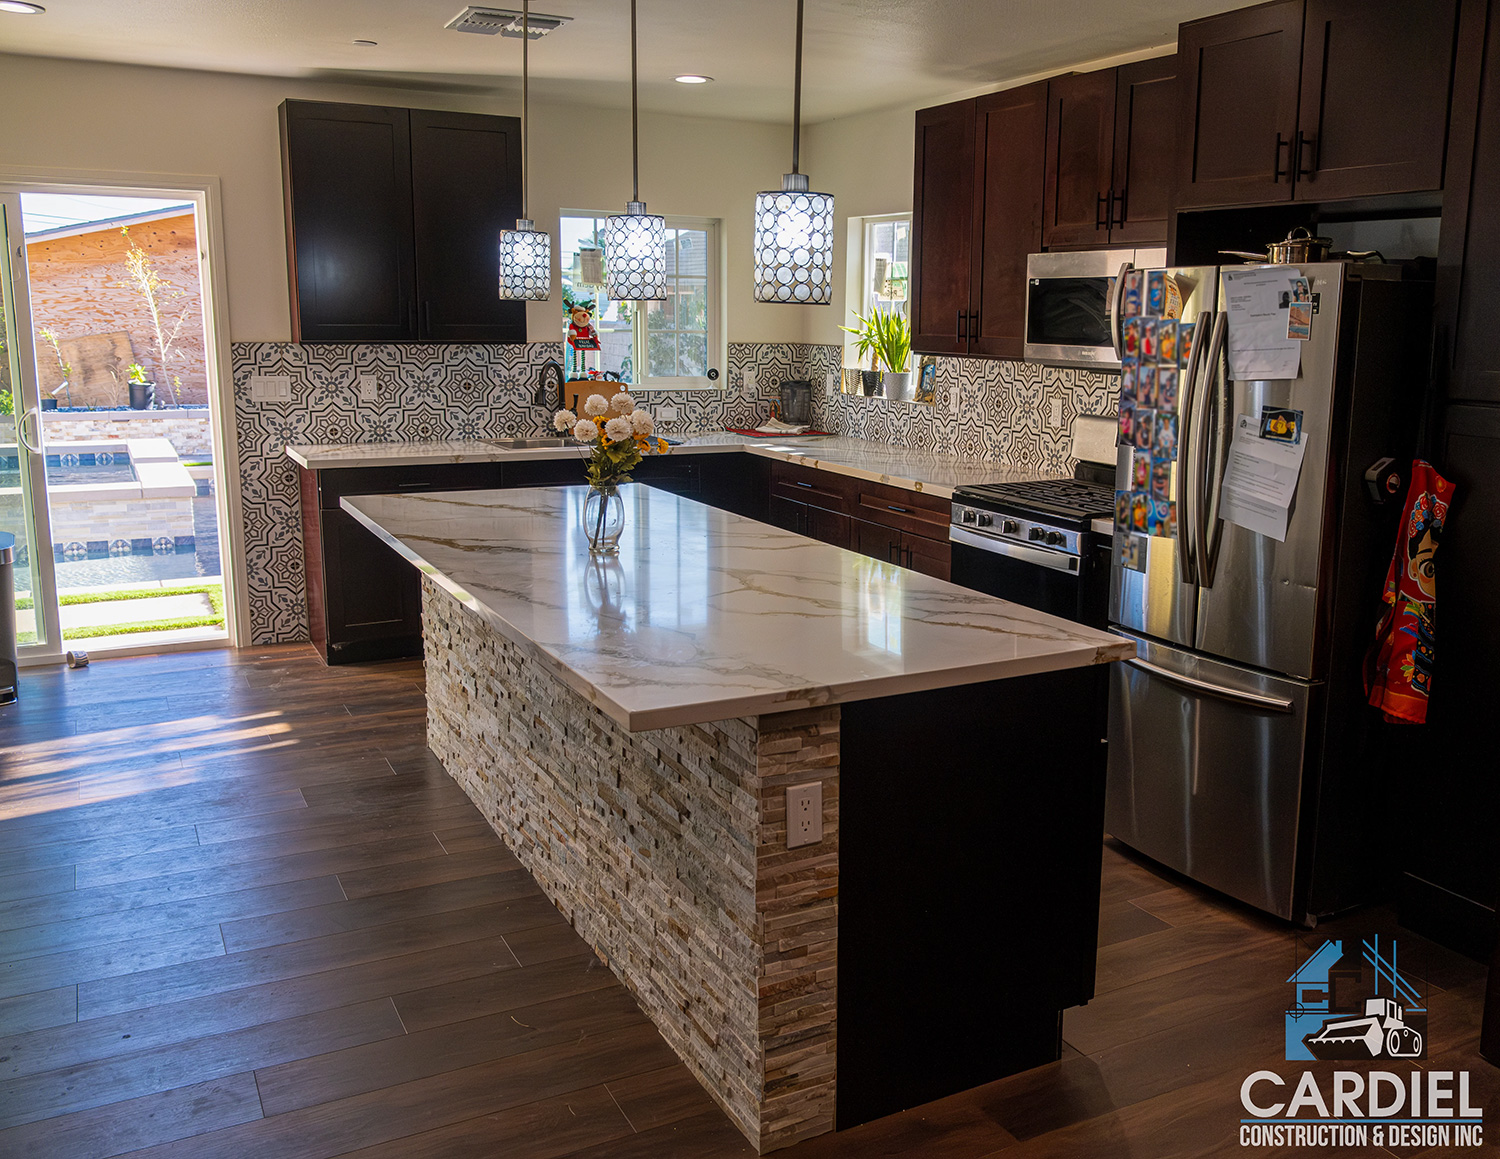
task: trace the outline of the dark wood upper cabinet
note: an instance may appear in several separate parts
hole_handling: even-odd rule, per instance
[[[515,118],[288,100],[280,109],[293,339],[299,342],[525,342],[525,305],[498,300],[498,232],[512,225],[520,210],[519,122]]]
[[[1457,50],[1458,0],[1285,0],[1182,24],[1179,37],[1180,146],[1177,206],[1185,208],[1262,204],[1291,200],[1318,202],[1369,196],[1435,191],[1443,187],[1449,107]]]
[[[417,299],[422,339],[435,342],[525,342],[525,304],[498,298],[498,239],[500,231],[513,228],[521,213],[521,156],[519,123],[513,118],[424,110],[411,110],[412,198],[415,224]]]
[[[415,338],[415,282],[409,117],[404,109],[287,100],[280,108],[293,333],[298,342],[400,341]]]
[[[1115,122],[1116,76],[1113,68],[1095,72],[1054,77],[1048,84],[1049,103],[1045,179],[1045,211],[1043,242],[1049,248],[1074,248],[1101,244],[1109,241]]]
[[[968,350],[975,155],[975,101],[971,99],[916,112],[910,287],[910,315],[913,349],[919,352],[961,354]]]
[[[1045,81],[977,98],[975,125],[975,168],[971,278],[972,318],[968,333],[970,353],[989,357],[1019,359],[1024,354],[1027,256],[1042,249],[1047,88]]]
[[[1296,197],[1305,201],[1442,189],[1450,87],[1454,69],[1458,0],[1425,0],[1415,7],[1409,0],[1307,0],[1302,58],[1301,94],[1296,146]]]
[[[1117,67],[1114,106],[1112,205],[1110,237],[1111,244],[1165,243],[1168,237],[1169,215],[1175,178],[1177,94],[1176,58],[1168,55]]]
[[[1261,203],[1291,199],[1302,51],[1303,0],[1283,0],[1183,24],[1179,30],[1177,63],[1181,122],[1179,127],[1177,206],[1192,207]]]

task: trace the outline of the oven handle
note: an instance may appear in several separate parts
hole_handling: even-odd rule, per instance
[[[1126,664],[1154,676],[1192,691],[1199,692],[1237,703],[1276,712],[1291,713],[1294,707],[1292,700],[1232,688],[1178,673],[1138,657],[1125,659]]]
[[[1079,569],[1078,557],[1065,553],[1041,549],[983,536],[960,527],[950,526],[950,541],[991,553],[1003,555],[1013,559],[1042,566],[1053,570],[1077,573]]]

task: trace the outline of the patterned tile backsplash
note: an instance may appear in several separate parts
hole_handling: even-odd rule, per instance
[[[539,369],[548,358],[562,360],[559,342],[515,346],[300,345],[284,343],[235,343],[231,349],[252,642],[260,644],[308,639],[297,470],[282,452],[286,445],[509,437],[549,432],[550,409],[531,404]],[[668,403],[678,406],[679,419],[662,427],[671,434],[753,426],[764,420],[784,378],[806,378],[814,381],[814,425],[836,433],[1057,473],[1070,471],[1069,433],[1074,416],[1114,412],[1117,377],[1016,363],[950,358],[938,359],[936,407],[824,392],[828,374],[837,373],[842,350],[836,346],[769,343],[730,343],[728,385],[721,391],[644,392],[653,412]],[[251,375],[290,375],[293,398],[271,402],[250,399]],[[361,402],[355,377],[373,373],[379,381],[379,401]],[[746,370],[755,371],[748,391]],[[1055,408],[1063,421],[1050,423]]]

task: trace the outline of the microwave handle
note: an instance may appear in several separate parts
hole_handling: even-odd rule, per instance
[[[1131,261],[1126,261],[1121,264],[1110,293],[1107,305],[1112,345],[1116,358],[1123,359],[1124,354],[1121,348],[1121,312],[1123,304],[1123,293],[1125,278],[1132,267]]]

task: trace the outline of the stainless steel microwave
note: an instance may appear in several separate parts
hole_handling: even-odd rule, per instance
[[[1050,365],[1102,370],[1119,370],[1120,362],[1111,337],[1110,308],[1115,279],[1126,264],[1139,268],[1160,268],[1166,265],[1164,247],[1039,253],[1028,256],[1024,360]]]

